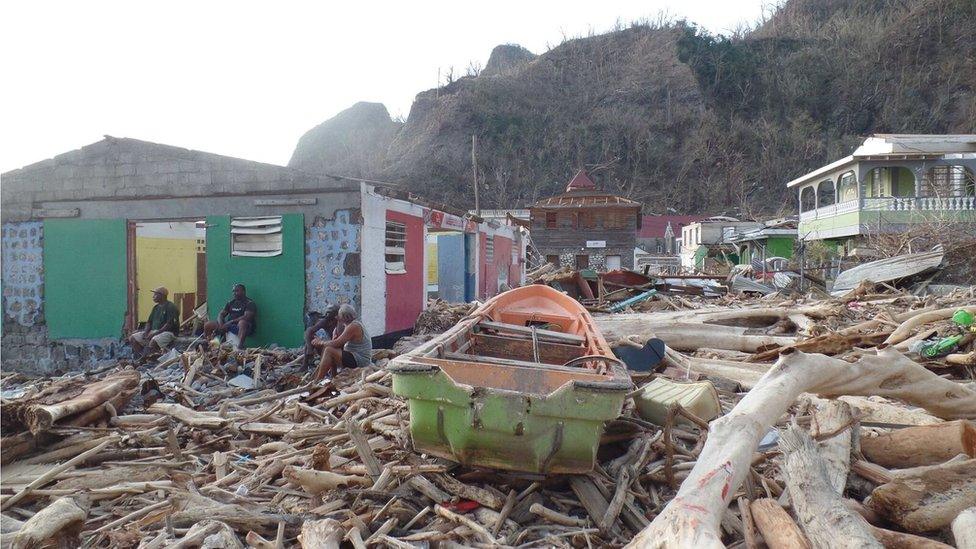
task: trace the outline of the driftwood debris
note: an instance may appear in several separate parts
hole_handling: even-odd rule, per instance
[[[963,511],[976,504],[976,460],[968,460],[926,470],[914,475],[899,477],[875,489],[871,494],[868,507],[909,532],[916,533],[924,533],[948,526]]]
[[[96,373],[35,381],[3,375],[3,404],[3,465],[0,494],[5,542],[18,535],[26,544],[66,542],[47,535],[60,523],[70,545],[93,547],[406,547],[415,546],[692,547],[801,547],[846,545],[943,548],[948,541],[972,548],[972,466],[971,422],[976,416],[972,367],[943,358],[923,359],[906,352],[910,342],[952,334],[951,313],[974,302],[971,290],[924,298],[868,284],[862,290],[841,299],[734,296],[706,297],[692,293],[645,301],[633,308],[654,312],[596,315],[608,341],[628,339],[639,345],[654,334],[673,342],[655,375],[681,380],[709,380],[716,387],[723,414],[710,423],[667,420],[661,426],[641,419],[629,403],[619,418],[607,423],[595,469],[586,475],[535,475],[464,467],[411,450],[408,404],[393,396],[385,362],[466,315],[471,306],[433,303],[418,336],[399,341],[396,350],[376,350],[373,367],[344,371],[324,385],[312,385],[298,353],[282,349],[250,349],[244,352],[199,345],[163,362],[125,362]],[[597,293],[604,304],[644,290],[610,283]],[[241,374],[253,378],[255,388],[243,389],[228,382]],[[895,334],[898,348],[879,348]],[[975,352],[968,341],[955,355]]]
[[[631,547],[662,547],[676,545],[715,547],[722,545],[719,528],[722,512],[746,476],[753,453],[763,435],[802,392],[811,392],[827,397],[849,394],[893,397],[921,406],[938,415],[948,418],[970,418],[976,416],[976,392],[933,374],[894,350],[882,349],[876,355],[863,357],[854,364],[821,355],[809,355],[797,352],[783,356],[729,414],[712,422],[708,438],[694,467],[674,498],[646,529],[631,542]]]
[[[972,421],[959,420],[933,425],[918,426],[895,430],[873,437],[863,437],[860,441],[861,451],[867,459],[879,465],[890,468],[907,468],[942,463],[960,454],[976,457],[976,426]]]

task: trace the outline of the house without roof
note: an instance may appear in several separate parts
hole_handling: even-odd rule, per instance
[[[577,269],[611,270],[622,268],[633,269],[636,232],[641,226],[641,203],[602,191],[584,170],[580,170],[568,184],[563,194],[540,200],[530,207],[531,236],[534,246],[547,261],[558,266],[567,266]]]

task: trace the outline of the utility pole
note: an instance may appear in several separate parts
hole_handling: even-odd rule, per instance
[[[472,135],[471,155],[472,169],[474,187],[475,207],[476,214],[479,218],[481,216],[480,201],[479,193],[478,174],[476,159],[476,154],[477,140],[476,135]]]

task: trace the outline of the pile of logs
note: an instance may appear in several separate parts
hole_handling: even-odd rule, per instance
[[[900,292],[869,293],[862,290],[837,299],[811,301],[725,300],[725,306],[667,312],[597,316],[597,324],[610,341],[641,345],[647,338],[661,337],[669,346],[660,374],[678,380],[710,379],[717,387],[728,412],[708,425],[708,437],[674,497],[655,517],[651,525],[632,540],[630,547],[719,547],[729,544],[777,547],[945,547],[954,540],[958,547],[974,547],[976,492],[976,396],[972,342],[945,357],[926,359],[907,351],[914,341],[959,333],[949,319],[959,308],[976,311],[973,287],[941,298],[920,298]]]
[[[22,386],[26,394],[2,404],[5,417],[22,418],[3,439],[2,507],[4,535],[14,548],[50,545],[98,547],[332,547],[460,545],[621,546],[649,524],[653,509],[667,500],[670,488],[645,487],[640,478],[663,480],[665,447],[660,428],[643,423],[629,412],[607,430],[607,454],[596,471],[584,476],[548,476],[470,469],[410,451],[407,404],[392,397],[390,374],[376,367],[342,372],[327,385],[290,384],[290,376],[275,371],[292,367],[287,362],[260,369],[264,388],[247,390],[230,386],[216,369],[207,366],[214,355],[188,352],[167,366],[124,367],[87,378],[79,376]],[[111,398],[95,398],[122,382],[137,388],[137,396],[115,407]],[[219,395],[216,399],[192,387],[196,378],[219,379],[224,385],[205,388]],[[8,444],[20,437],[32,437],[33,445],[8,454]],[[684,454],[673,459],[674,469],[687,470]],[[259,370],[246,357],[240,357],[241,370]],[[249,356],[257,361],[265,352],[254,350]],[[73,421],[87,413],[88,423]],[[149,386],[157,398],[147,399]]]
[[[679,406],[672,406],[662,426],[638,417],[632,401],[606,429],[596,468],[587,475],[540,475],[469,468],[411,451],[408,405],[392,395],[390,375],[381,367],[394,353],[377,350],[374,367],[344,371],[326,385],[310,384],[297,353],[257,348],[242,354],[219,349],[197,350],[146,365],[120,363],[103,371],[32,382],[13,376],[3,378],[0,505],[4,546],[19,547],[458,547],[784,547],[976,547],[976,393],[971,366],[941,359],[923,360],[906,352],[912,340],[952,331],[948,318],[958,307],[976,307],[972,290],[937,299],[888,292],[817,301],[725,300],[722,305],[643,314],[600,315],[595,319],[608,339],[640,344],[651,335],[670,344],[660,375],[677,379],[709,379],[717,388],[725,414],[708,424]],[[242,375],[254,381],[250,389],[230,382]]]

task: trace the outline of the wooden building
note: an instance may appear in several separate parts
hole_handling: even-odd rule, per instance
[[[641,203],[601,191],[584,170],[580,170],[568,184],[563,194],[538,201],[530,207],[531,237],[535,247],[550,262],[560,266],[568,266],[579,269],[611,270],[621,268],[633,268],[636,234],[641,224]]]

